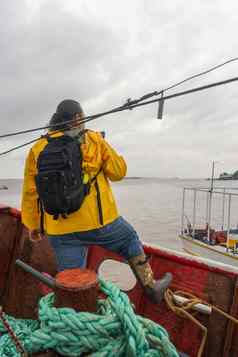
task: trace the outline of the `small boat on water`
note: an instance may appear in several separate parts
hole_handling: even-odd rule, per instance
[[[161,325],[168,331],[170,339],[177,349],[190,357],[204,356],[211,357],[238,357],[238,327],[235,320],[238,316],[238,268],[231,266],[191,256],[155,246],[144,244],[145,253],[150,257],[150,262],[156,278],[160,277],[167,271],[172,272],[174,277],[170,290],[166,297],[165,301],[158,305],[150,303],[137,283],[132,277],[128,265],[117,255],[98,247],[90,247],[87,259],[87,268],[95,271],[105,279],[112,279],[119,285],[123,283],[122,289],[126,292],[134,306],[136,313]],[[37,311],[38,301],[43,295],[38,281],[31,275],[16,267],[15,260],[20,259],[40,272],[45,272],[53,276],[57,273],[54,255],[46,238],[36,244],[32,244],[28,238],[28,233],[21,223],[20,211],[1,205],[0,211],[0,304],[6,314],[23,319],[37,319]],[[204,301],[219,308],[228,314],[233,316],[233,320],[229,319],[214,308],[208,305]],[[37,356],[58,356],[57,353],[42,352]],[[106,269],[108,264],[111,269]]]
[[[227,264],[233,265],[238,267],[238,229],[237,225],[238,219],[237,213],[238,205],[238,192],[236,188],[223,187],[207,188],[201,188],[187,187],[183,191],[181,226],[181,232],[179,236],[184,250],[186,252],[193,255],[207,258]]]

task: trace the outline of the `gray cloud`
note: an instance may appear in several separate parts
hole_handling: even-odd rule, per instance
[[[88,115],[105,110],[124,103],[128,97],[137,98],[144,94],[167,86],[237,55],[238,45],[234,34],[238,26],[235,18],[238,4],[233,0],[228,5],[218,0],[201,3],[178,0],[172,3],[165,1],[155,2],[135,1],[115,3],[104,0],[86,2],[82,0],[66,2],[60,1],[2,0],[0,6],[1,15],[0,24],[0,72],[2,89],[0,97],[0,133],[44,125],[49,119],[61,99],[72,97],[81,101]],[[203,177],[209,175],[211,160],[221,160],[221,170],[230,171],[237,168],[236,154],[238,146],[235,134],[238,128],[236,120],[238,87],[234,84],[167,101],[164,110],[164,119],[160,121],[156,120],[157,104],[103,118],[89,125],[93,129],[106,130],[108,141],[113,145],[127,158],[130,175]],[[178,91],[235,76],[238,63],[233,63],[219,70],[176,89]],[[6,168],[1,176],[22,176],[24,159],[27,148],[1,159]],[[0,149],[4,149],[31,139],[39,134],[31,134],[0,142]]]

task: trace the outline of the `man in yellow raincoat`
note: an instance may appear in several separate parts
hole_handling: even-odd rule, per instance
[[[136,232],[130,224],[119,214],[109,181],[119,181],[126,175],[127,167],[124,160],[106,141],[99,132],[85,131],[83,126],[80,122],[83,118],[83,111],[79,103],[73,100],[64,100],[58,106],[56,112],[50,120],[50,129],[49,134],[52,139],[64,135],[72,137],[79,143],[83,157],[82,170],[85,176],[91,183],[89,192],[84,199],[80,208],[65,217],[59,215],[57,219],[43,209],[40,215],[38,204],[40,199],[36,184],[36,179],[38,172],[37,164],[40,154],[48,144],[47,138],[40,139],[31,149],[26,160],[22,199],[22,222],[29,230],[30,240],[35,242],[43,237],[40,232],[41,218],[43,218],[43,229],[53,248],[56,256],[59,271],[86,266],[87,247],[91,245],[99,245],[122,256],[128,261],[137,278],[152,302],[157,303],[162,299],[165,290],[171,281],[172,277],[170,273],[166,273],[162,280],[154,281],[153,273],[144,253],[142,245]],[[55,131],[56,125],[59,130]],[[94,181],[90,180],[96,177]]]

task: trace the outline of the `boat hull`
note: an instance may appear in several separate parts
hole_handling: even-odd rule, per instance
[[[232,255],[225,252],[224,248],[218,249],[221,247],[211,246],[209,245],[194,239],[190,237],[180,235],[180,239],[182,243],[183,250],[185,251],[185,252],[195,256],[203,257],[209,259],[220,262],[224,264],[232,265],[238,267],[238,256],[236,255]]]
[[[5,312],[19,318],[37,318],[37,303],[42,294],[38,283],[31,275],[24,272],[15,266],[15,259],[21,259],[39,271],[48,273],[52,275],[56,273],[55,259],[47,239],[43,240],[37,244],[32,244],[27,238],[27,232],[21,224],[20,219],[20,212],[3,207],[0,210],[0,261],[6,261],[0,267],[0,278],[1,288],[0,302]],[[171,290],[182,290],[208,302],[216,305],[234,316],[238,316],[238,269],[190,256],[154,246],[144,245],[145,253],[150,256],[150,262],[156,278],[160,278],[166,271],[172,272],[174,277]],[[132,289],[127,292],[135,307],[137,313],[155,321],[166,328],[172,341],[180,351],[187,353],[191,357],[197,356],[202,336],[200,328],[192,322],[177,315],[169,309],[164,300],[159,306],[150,303],[137,282]],[[196,318],[208,328],[208,338],[204,355],[208,357],[218,356],[225,357],[234,357],[238,355],[238,342],[237,327],[224,317],[213,311],[210,315],[196,314]],[[89,249],[87,267],[98,272],[101,265],[105,260],[111,260],[121,261],[122,257],[95,246]]]

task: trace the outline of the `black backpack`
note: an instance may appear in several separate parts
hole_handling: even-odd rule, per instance
[[[38,174],[36,176],[36,184],[42,216],[44,211],[51,215],[56,219],[61,215],[64,219],[71,213],[77,211],[81,206],[86,196],[89,192],[90,187],[89,183],[83,183],[82,160],[83,160],[80,145],[77,139],[64,135],[57,137],[46,136],[48,143],[39,156],[37,163]]]

